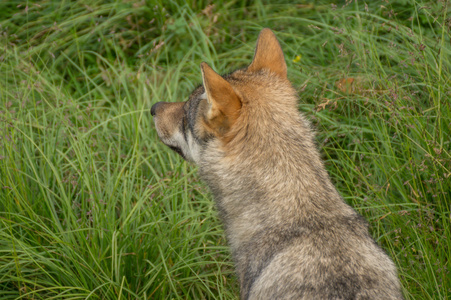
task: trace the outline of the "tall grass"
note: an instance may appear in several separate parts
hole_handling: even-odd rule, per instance
[[[200,81],[199,62],[206,61],[219,71],[229,71],[250,63],[258,31],[265,27],[273,28],[282,44],[293,84],[299,90],[300,108],[314,123],[327,168],[343,197],[369,221],[371,233],[397,264],[406,299],[445,299],[451,295],[450,254],[451,131],[450,34],[450,1],[429,2],[413,1],[345,1],[303,1],[295,4],[255,1],[215,1],[213,6],[206,1],[48,1],[35,2],[2,1],[0,10],[0,299],[237,299],[238,287],[223,232],[207,189],[197,178],[195,168],[169,151],[158,141],[149,112],[150,105],[159,101],[183,101]]]

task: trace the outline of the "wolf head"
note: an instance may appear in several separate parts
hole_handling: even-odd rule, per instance
[[[194,90],[187,101],[179,103],[159,102],[152,106],[151,111],[158,135],[164,143],[187,160],[199,164],[202,159],[202,154],[208,145],[213,144],[224,149],[238,137],[249,133],[244,133],[251,123],[258,127],[260,122],[262,131],[281,125],[285,120],[287,110],[285,106],[289,106],[288,110],[294,114],[296,119],[299,119],[299,114],[296,108],[296,100],[295,92],[287,78],[287,68],[282,50],[273,32],[269,29],[263,29],[259,35],[253,60],[247,68],[241,69],[223,77],[215,72],[210,66],[203,62],[200,67],[203,81],[203,85]],[[272,119],[276,119],[274,124],[270,124]],[[277,116],[277,111],[283,112]]]

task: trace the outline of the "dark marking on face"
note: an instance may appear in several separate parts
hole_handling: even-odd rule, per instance
[[[184,159],[186,160],[186,158],[181,149],[177,147],[173,146],[170,146],[168,145],[169,148],[178,154]]]

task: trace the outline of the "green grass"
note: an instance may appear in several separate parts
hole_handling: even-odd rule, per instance
[[[298,4],[255,1],[216,1],[212,7],[205,1],[48,1],[1,1],[0,9],[0,299],[237,299],[238,287],[226,241],[207,188],[198,180],[195,167],[183,161],[158,141],[149,112],[151,105],[159,101],[184,101],[201,80],[199,65],[204,60],[221,73],[245,66],[251,61],[258,32],[265,26],[275,31],[285,52],[289,77],[299,91],[300,108],[313,122],[328,171],[345,200],[369,221],[372,235],[393,259],[398,268],[406,299],[447,299],[451,294],[450,254],[451,250],[451,111],[450,104],[451,88],[450,1],[352,1],[336,3],[329,1],[302,1]]]

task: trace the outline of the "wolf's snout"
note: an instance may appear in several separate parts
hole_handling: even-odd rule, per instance
[[[151,108],[151,115],[154,116],[156,115],[158,107],[162,105],[164,103],[162,102],[158,102],[154,104]]]

